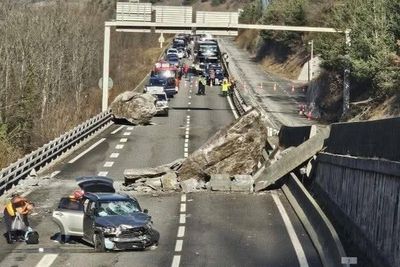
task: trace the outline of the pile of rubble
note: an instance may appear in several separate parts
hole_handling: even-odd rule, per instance
[[[177,191],[181,190],[188,192],[203,190],[236,191],[252,192],[254,181],[252,175],[257,171],[259,163],[261,159],[267,136],[267,130],[260,112],[255,109],[253,109],[228,126],[220,130],[201,147],[193,153],[186,159],[180,159],[168,164],[153,168],[129,169],[124,172],[125,179],[125,183],[121,190],[133,190],[142,192],[165,191]]]

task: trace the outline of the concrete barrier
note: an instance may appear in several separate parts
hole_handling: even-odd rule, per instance
[[[320,257],[323,266],[327,267],[346,266],[341,264],[342,258],[346,256],[344,249],[336,231],[327,217],[317,203],[294,174],[295,173],[290,173],[290,174],[284,185],[282,186],[282,190],[286,196],[296,213],[310,237]]]
[[[258,179],[256,179],[255,184],[255,190],[258,191],[263,190],[275,183],[280,179],[288,174],[296,168],[305,162],[321,150],[323,147],[325,139],[329,136],[329,127],[325,127],[320,129],[318,133],[297,147],[294,148],[284,155],[281,159],[267,167],[265,169]]]

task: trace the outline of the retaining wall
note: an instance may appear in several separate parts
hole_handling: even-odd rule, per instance
[[[349,156],[326,153],[320,153],[317,158],[317,162],[314,174],[313,190],[320,194],[319,200],[322,200],[340,228],[342,235],[351,240],[353,245],[357,247],[375,266],[400,266],[400,162],[369,158],[357,158]]]

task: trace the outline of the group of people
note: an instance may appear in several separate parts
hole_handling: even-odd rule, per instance
[[[224,78],[221,85],[221,95],[225,97],[228,95],[232,95],[234,88],[236,88],[236,82],[233,78],[229,79],[228,78]],[[198,90],[197,95],[205,95],[205,90],[207,82],[205,77],[204,76],[200,76],[198,80]]]

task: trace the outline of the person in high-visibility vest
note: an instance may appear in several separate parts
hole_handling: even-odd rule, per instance
[[[225,79],[224,78],[222,85],[221,84],[222,90],[222,95],[225,96],[226,96],[230,86],[232,85],[227,81],[229,80]]]

